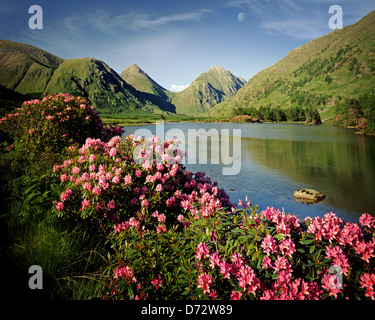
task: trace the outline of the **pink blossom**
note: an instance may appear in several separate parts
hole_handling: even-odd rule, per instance
[[[161,275],[159,274],[157,278],[155,278],[151,281],[152,282],[150,283],[154,285],[156,290],[158,290],[160,285],[161,287],[163,283],[161,279]]]
[[[322,288],[327,289],[325,290],[329,291],[329,296],[333,296],[336,298],[337,298],[337,294],[342,292],[342,284],[340,283],[339,282],[336,275],[328,273],[327,273],[323,276],[322,281]]]
[[[149,201],[147,199],[143,199],[145,200],[142,200],[141,205],[142,207],[146,207],[146,209],[149,205]]]
[[[210,253],[209,249],[207,244],[203,243],[199,243],[197,247],[196,254],[196,259],[201,260],[203,258],[209,257]]]
[[[167,230],[165,225],[161,224],[160,223],[157,227],[157,233],[165,233]]]
[[[60,179],[62,182],[67,181],[67,177],[68,178],[66,174],[62,174],[60,177]]]
[[[203,274],[200,274],[197,280],[198,284],[197,288],[202,288],[204,294],[210,292],[210,286],[211,286],[213,282],[212,280],[212,276],[206,273],[201,273]]]
[[[114,279],[125,279],[128,281],[132,282],[136,282],[137,281],[135,277],[134,276],[134,272],[132,268],[128,266],[124,267],[115,269],[115,272]]]
[[[276,240],[271,235],[267,235],[263,240],[261,246],[261,248],[264,250],[262,251],[268,255],[269,255],[270,252],[276,252],[277,248]]]
[[[164,214],[159,214],[157,218],[159,222],[160,222],[164,223],[166,220],[166,215]]]
[[[83,199],[81,203],[82,207],[82,211],[83,210],[87,208],[91,205],[91,201],[88,199]]]
[[[178,214],[177,221],[181,223],[184,221],[185,217],[181,214],[179,216]]]
[[[109,155],[114,157],[117,153],[117,148],[114,147],[110,149]]]
[[[141,177],[142,174],[140,170],[138,169],[136,169],[135,172],[135,176],[137,177]]]
[[[110,200],[107,204],[107,208],[110,210],[115,208],[115,201],[114,200]]]
[[[272,267],[272,261],[269,256],[265,256],[263,259],[263,267],[264,269],[268,269],[270,266],[272,269],[273,265]]]
[[[127,174],[124,178],[124,184],[125,186],[133,184],[132,183],[132,176],[128,174],[128,176]]]
[[[100,195],[102,190],[101,189],[99,186],[94,186],[92,190],[92,193],[96,195]]]
[[[83,185],[83,189],[86,190],[91,190],[92,188],[92,186],[90,182],[85,182]]]
[[[79,174],[80,172],[80,168],[76,166],[72,169],[72,173],[75,174]]]
[[[162,184],[158,184],[155,189],[156,192],[160,192],[163,191],[163,187]]]
[[[359,219],[360,224],[369,228],[375,228],[375,218],[370,215],[367,213],[363,213]]]
[[[62,211],[64,208],[65,207],[63,202],[58,202],[56,205],[57,212],[58,211]]]
[[[360,280],[360,287],[366,289],[365,296],[370,298],[373,300],[375,300],[375,293],[374,289],[375,281],[375,274],[364,273],[361,277]]]
[[[296,250],[295,249],[295,245],[293,241],[289,238],[284,238],[279,246],[279,249],[281,253],[286,255],[290,257],[294,254]]]
[[[214,252],[214,253],[210,255],[210,266],[211,268],[215,268],[215,266],[219,266],[222,260],[220,256],[219,252]]]
[[[114,184],[116,184],[120,183],[120,179],[119,176],[114,176],[112,180],[113,185]]]

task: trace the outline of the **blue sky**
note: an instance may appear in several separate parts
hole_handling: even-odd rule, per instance
[[[215,65],[219,65],[242,77],[247,80],[263,69],[272,65],[293,49],[315,38],[331,32],[328,26],[328,22],[331,16],[328,12],[330,5],[341,5],[343,12],[343,25],[347,26],[356,22],[375,8],[375,0],[234,0],[230,1],[212,0],[192,0],[186,1],[174,0],[96,1],[67,0],[63,1],[41,0],[31,2],[22,0],[2,0],[0,4],[0,38],[31,44],[66,59],[85,57],[93,57],[102,60],[118,73],[134,62],[164,88],[174,90],[188,85],[201,73]],[[43,10],[43,30],[31,30],[27,25],[31,14],[27,13],[32,4],[40,5]]]

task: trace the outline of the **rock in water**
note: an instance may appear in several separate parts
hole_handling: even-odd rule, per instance
[[[296,199],[297,200],[303,203],[307,203],[314,204],[319,202],[325,199],[326,197],[325,195],[315,190],[311,189],[302,188],[295,191],[293,195]]]

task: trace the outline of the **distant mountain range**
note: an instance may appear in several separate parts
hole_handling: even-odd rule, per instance
[[[92,58],[85,58],[66,60],[30,45],[0,39],[0,104],[2,110],[15,105],[25,97],[38,97],[44,92],[67,92],[87,98],[100,112],[113,113],[164,113],[194,115],[208,115],[214,117],[230,116],[249,109],[269,108],[310,107],[317,108],[323,120],[328,120],[334,116],[333,106],[347,97],[355,98],[375,91],[375,10],[354,24],[327,34],[289,52],[285,58],[258,73],[247,82],[219,66],[215,66],[200,75],[184,90],[177,93],[166,90],[152,79],[134,63],[118,74],[102,61]]]
[[[244,80],[236,77],[228,71],[216,66],[201,75],[184,91],[176,93],[167,90],[160,86],[135,64],[130,66],[118,74],[102,61],[92,58],[82,58],[66,60],[30,45],[0,39],[0,101],[3,106],[8,104],[15,96],[12,92],[33,97],[38,97],[44,92],[66,92],[87,98],[99,111],[110,113],[148,112],[159,113],[165,112],[192,115],[202,113],[233,95],[245,84]]]

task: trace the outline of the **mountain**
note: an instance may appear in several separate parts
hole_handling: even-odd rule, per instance
[[[158,84],[151,78],[141,69],[135,64],[132,64],[120,73],[121,78],[127,83],[133,87],[137,92],[137,96],[145,101],[148,101],[152,104],[159,107],[161,110],[170,112],[175,113],[176,107],[171,103],[173,96],[176,94],[165,89]]]
[[[0,39],[0,84],[6,88],[22,94],[37,94],[43,93],[54,72],[65,60],[40,49],[30,45]]]
[[[64,61],[54,72],[45,90],[47,92],[68,92],[74,95],[82,96],[88,99],[98,110],[102,110],[119,113],[126,111],[142,111],[143,104],[132,94],[134,89],[121,78],[118,74],[102,61],[92,58],[79,58]]]
[[[318,109],[323,120],[330,120],[334,115],[334,105],[346,97],[356,98],[362,95],[374,92],[375,86],[375,32],[375,10],[354,24],[334,31],[324,36],[311,41],[304,45],[289,52],[287,56],[272,66],[263,70],[250,79],[233,97],[217,105],[208,111],[209,115],[214,116],[232,115],[237,110],[245,111],[251,108],[259,109],[261,107],[267,108],[280,106],[283,110],[292,107],[313,107]]]
[[[118,74],[102,61],[92,58],[82,58],[67,60],[61,58],[33,46],[7,40],[0,40],[0,79],[1,97],[0,102],[2,110],[18,104],[21,94],[39,98],[42,92],[64,92],[85,97],[101,112],[117,113],[126,112],[162,112],[158,107],[138,96],[138,91],[124,81]]]
[[[176,112],[181,114],[194,115],[203,113],[210,109],[217,104],[228,99],[236,93],[246,82],[245,80],[235,76],[229,71],[219,66],[213,66],[207,71],[198,76],[186,89],[178,93],[173,97],[172,102],[176,107]]]

